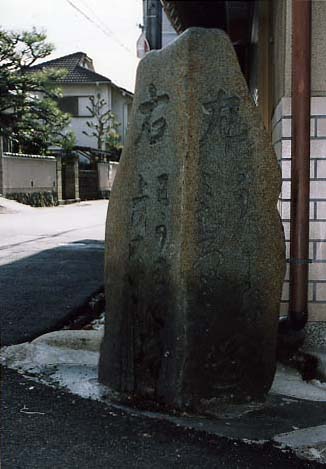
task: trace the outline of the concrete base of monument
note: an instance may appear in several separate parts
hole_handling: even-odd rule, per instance
[[[190,412],[162,412],[159,407],[149,405],[145,407],[128,396],[121,397],[98,382],[98,371],[99,349],[103,334],[103,330],[91,331],[74,331],[66,330],[47,334],[31,342],[2,348],[0,352],[0,363],[19,372],[32,380],[44,383],[52,387],[63,388],[84,398],[98,400],[136,415],[146,416],[150,418],[168,420],[179,426],[187,427],[228,438],[237,439],[251,443],[260,443],[272,440],[277,446],[294,448],[299,455],[306,458],[326,462],[326,419],[324,409],[326,398],[326,384],[316,380],[304,382],[297,371],[283,366],[278,367],[272,389],[264,403],[256,404],[250,403],[239,406],[226,406],[216,411],[215,418],[190,414]],[[320,353],[321,362],[326,363],[326,354]]]

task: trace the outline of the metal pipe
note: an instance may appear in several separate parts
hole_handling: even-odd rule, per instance
[[[307,299],[308,293],[309,239],[309,204],[310,182],[310,104],[311,82],[311,0],[292,0],[292,132],[291,153],[292,157],[291,168],[291,213],[290,236],[290,300],[288,317],[291,329],[300,330],[305,326],[308,316]]]
[[[162,8],[160,0],[147,0],[145,3],[145,19],[144,23],[145,29],[145,35],[149,43],[151,50],[161,49],[162,45]]]

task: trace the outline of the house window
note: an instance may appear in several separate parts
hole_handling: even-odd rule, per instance
[[[64,112],[68,113],[74,117],[91,117],[92,115],[91,111],[88,108],[91,104],[88,96],[67,96],[59,99],[58,102],[59,108]]]
[[[58,104],[59,107],[63,112],[71,114],[73,116],[78,116],[78,97],[76,96],[68,96],[59,99]]]
[[[90,117],[92,116],[92,112],[90,111],[91,107],[91,103],[88,95],[84,97],[79,97],[79,116],[82,117]]]

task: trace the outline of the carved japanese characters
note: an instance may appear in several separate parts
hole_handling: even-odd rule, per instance
[[[285,266],[283,232],[276,207],[281,181],[276,159],[257,110],[250,97],[231,43],[222,31],[193,28],[181,35],[177,41],[161,51],[148,54],[139,65],[135,97],[127,142],[123,151],[110,202],[107,225],[106,280],[107,312],[105,337],[102,344],[100,364],[100,381],[119,393],[158,402],[168,406],[210,412],[227,402],[245,402],[264,398],[273,380],[279,305]]]

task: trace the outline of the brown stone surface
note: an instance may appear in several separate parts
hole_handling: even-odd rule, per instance
[[[285,252],[283,234],[276,206],[281,184],[280,173],[270,141],[264,130],[259,114],[250,97],[232,46],[227,36],[222,31],[192,28],[181,35],[176,42],[162,51],[149,53],[139,65],[130,129],[113,189],[108,216],[106,266],[108,311],[105,337],[102,345],[100,365],[100,380],[116,390],[179,407],[191,406],[202,409],[226,401],[244,401],[263,397],[270,387],[274,374],[276,340],[279,304],[285,267]]]

